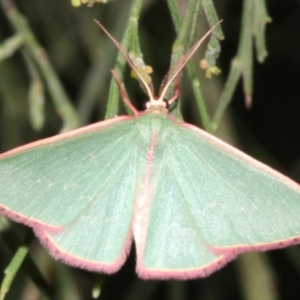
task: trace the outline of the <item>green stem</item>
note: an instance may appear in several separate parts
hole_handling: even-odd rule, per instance
[[[234,59],[232,63],[229,75],[223,91],[220,98],[219,104],[216,111],[213,119],[213,123],[214,129],[217,129],[226,109],[229,104],[231,100],[239,79],[245,69],[248,71],[244,75],[244,83],[248,84],[244,90],[246,91],[246,95],[250,96],[252,85],[252,78],[251,79],[248,77],[252,77],[252,30],[253,10],[253,0],[244,0],[244,4],[242,18],[242,24],[237,55]]]
[[[209,27],[211,27],[216,24],[219,20],[219,19],[217,14],[213,3],[212,0],[202,0],[203,4],[203,8],[205,12],[207,20],[208,20]],[[214,30],[213,35],[216,37],[221,40],[224,39],[224,34],[223,34],[221,26],[219,26]]]
[[[121,43],[124,48],[128,49],[129,44],[132,39],[132,33],[137,32],[138,22],[139,17],[143,2],[143,0],[133,0],[132,5],[130,11],[128,23]],[[105,115],[105,119],[111,118],[118,114],[119,104],[119,90],[117,85],[113,78],[112,78],[110,83],[107,108]],[[123,78],[123,74],[125,69],[126,63],[121,53],[118,53],[116,61],[115,70],[118,74],[121,81]]]
[[[264,253],[248,253],[238,257],[236,264],[238,268],[239,274],[239,278],[241,285],[241,291],[243,295],[243,299],[248,300],[279,300],[279,295],[277,289],[276,279],[274,275],[274,272],[266,254]]]
[[[254,24],[255,32],[254,30],[255,38],[255,45],[256,49],[257,59],[260,63],[264,62],[264,60],[266,57],[268,53],[267,53],[265,37],[265,28],[267,23],[271,22],[271,19],[268,14],[266,8],[265,0],[255,0],[254,3]]]
[[[219,104],[213,118],[213,125],[214,129],[217,129],[225,112],[225,111],[231,100],[235,89],[241,75],[243,78],[243,87],[245,95],[245,101],[246,107],[250,107],[252,104],[253,69],[253,39],[254,37],[257,50],[257,56],[259,61],[262,62],[267,54],[265,47],[264,33],[265,29],[265,24],[270,20],[267,15],[264,0],[244,0],[242,19],[242,23],[239,42],[238,50],[237,54],[232,63],[228,78],[220,98]]]
[[[183,36],[188,36],[192,33],[190,37],[192,38],[194,30],[199,20],[198,17],[201,11],[201,1],[192,1],[189,3],[183,24],[189,24],[189,27],[181,25],[180,17],[175,0],[168,0],[169,9],[170,9],[176,31],[178,32],[178,37],[174,44],[173,51],[177,51],[175,59],[172,54],[172,61],[178,61],[179,57],[184,54],[184,52],[190,44],[190,39],[186,39],[184,40]],[[202,93],[200,88],[200,84],[199,80],[196,75],[194,64],[193,65],[190,61],[187,65],[187,70],[191,81],[194,94],[201,118],[204,129],[208,131],[208,132],[212,132],[212,128],[210,120]],[[194,9],[197,8],[197,10]],[[193,30],[190,29],[193,28]]]
[[[29,114],[29,120],[32,126],[36,131],[40,131],[44,125],[45,117],[45,113],[44,109],[45,107],[44,86],[43,82],[37,69],[35,65],[32,60],[31,56],[29,56],[25,50],[22,53],[29,72],[31,82],[30,83],[28,94]]]
[[[31,230],[28,230],[28,233],[23,243],[21,243],[17,235],[11,230],[3,229],[3,226],[8,226],[4,222],[4,218],[0,220],[2,229],[1,235],[6,244],[15,254],[5,271],[5,275],[1,285],[0,296],[0,300],[4,299],[5,295],[9,290],[12,283],[15,277],[21,266],[27,273],[33,281],[39,288],[43,293],[43,294],[46,299],[52,299],[51,293],[52,289],[44,279],[42,275],[39,271],[35,264],[29,256],[27,256],[30,246],[34,238],[34,235]]]
[[[30,28],[28,23],[22,15],[17,9],[12,0],[0,0],[4,12],[16,32],[22,36],[26,47],[38,65],[46,83],[55,105],[58,113],[61,117],[63,121],[63,126],[62,131],[67,131],[78,127],[80,123],[76,111],[73,106],[61,83],[58,78],[58,77],[49,61],[45,50],[41,47]]]
[[[7,39],[1,44],[0,45],[0,62],[13,55],[24,43],[23,37],[19,34],[16,34],[11,37]]]
[[[112,67],[115,62],[116,56],[116,49],[114,44],[107,40],[107,43],[102,42],[102,39],[96,52],[99,54],[94,64],[92,64],[91,68],[83,82],[80,88],[79,96],[76,102],[77,104],[77,108],[82,124],[87,124],[96,105],[103,106],[105,106],[101,104],[105,101],[106,105],[107,98],[102,97],[103,93],[103,87],[107,85],[107,79],[110,73],[109,71]],[[122,25],[127,18],[129,7],[128,9],[129,5],[126,1],[119,4],[118,5],[119,12],[114,11],[114,13],[118,13],[118,17],[113,24],[113,31],[116,36],[120,36],[123,31],[124,26]],[[92,25],[96,27],[96,23]],[[99,102],[99,98],[103,101]],[[105,53],[105,58],[102,57]],[[84,28],[84,26],[79,27]],[[86,32],[84,29],[84,34]]]

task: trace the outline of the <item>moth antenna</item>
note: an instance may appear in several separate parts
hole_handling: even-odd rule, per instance
[[[115,71],[116,70],[111,70],[111,73],[115,80],[119,88],[120,94],[125,104],[131,109],[135,116],[137,116],[139,114],[138,110],[134,107],[129,99],[121,81],[119,77]]]
[[[163,94],[162,93],[162,92],[172,76],[173,75],[176,73],[179,68],[183,63],[184,58],[185,54],[181,56],[177,63],[170,68],[164,77],[161,83],[159,91],[159,95]],[[176,77],[175,76],[176,81],[180,81],[179,78],[180,73],[179,71]]]
[[[183,68],[195,52],[203,42],[222,21],[223,20],[219,20],[213,27],[207,31],[203,37],[196,43],[183,55],[181,57],[177,63],[168,71],[163,80],[160,88],[159,95],[159,99],[163,99],[168,89],[172,83],[175,78],[179,75]]]
[[[178,98],[180,91],[179,86],[180,82],[179,78],[180,79],[178,75],[176,78],[176,80],[174,90],[174,94],[168,101],[169,106],[178,99]]]
[[[146,93],[150,99],[154,99],[154,94],[152,84],[148,84],[141,75],[139,71],[138,71],[128,53],[124,48],[105,28],[100,22],[94,19],[94,21],[112,41],[123,56],[132,70],[133,70],[137,77],[137,78],[141,85],[143,89]]]

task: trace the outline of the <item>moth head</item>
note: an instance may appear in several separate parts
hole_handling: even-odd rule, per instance
[[[134,59],[124,48],[119,42],[114,39],[111,35],[103,26],[103,25],[96,20],[94,20],[98,25],[106,34],[112,41],[126,60],[134,75],[139,82],[143,90],[148,96],[148,100],[145,105],[147,111],[167,111],[170,105],[175,101],[176,101],[179,95],[179,79],[180,73],[186,64],[202,43],[222,21],[217,22],[211,29],[207,31],[205,35],[186,52],[170,69],[165,76],[160,87],[159,96],[155,98],[153,86],[148,74],[145,68],[140,68],[139,60]],[[167,92],[172,85],[173,82],[175,82],[174,93],[173,97],[167,101],[165,98]],[[124,100],[127,104],[128,99]]]

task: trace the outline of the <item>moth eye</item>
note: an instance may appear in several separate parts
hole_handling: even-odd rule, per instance
[[[163,99],[163,104],[164,108],[168,109],[170,105],[169,104],[169,103],[167,99]]]
[[[150,106],[150,101],[145,101],[143,104],[144,109],[149,109],[151,105]]]

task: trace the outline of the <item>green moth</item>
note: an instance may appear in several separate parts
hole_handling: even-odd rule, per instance
[[[168,113],[168,106],[178,98],[178,74],[212,29],[199,41],[190,50],[166,76],[158,97],[154,96],[152,85],[145,80],[120,44],[98,23],[119,49],[138,78],[149,99],[144,112],[138,112],[129,101],[115,72],[112,72],[119,86],[122,97],[135,116],[121,116],[23,146],[0,155],[0,213],[16,221],[32,227],[36,235],[52,256],[72,266],[92,271],[108,273],[116,272],[123,264],[134,241],[137,255],[137,273],[143,279],[185,279],[208,276],[243,252],[252,251],[261,251],[288,246],[300,242],[300,186],[290,179],[195,126],[177,120]],[[168,101],[163,98],[174,79],[176,84],[174,97]]]

